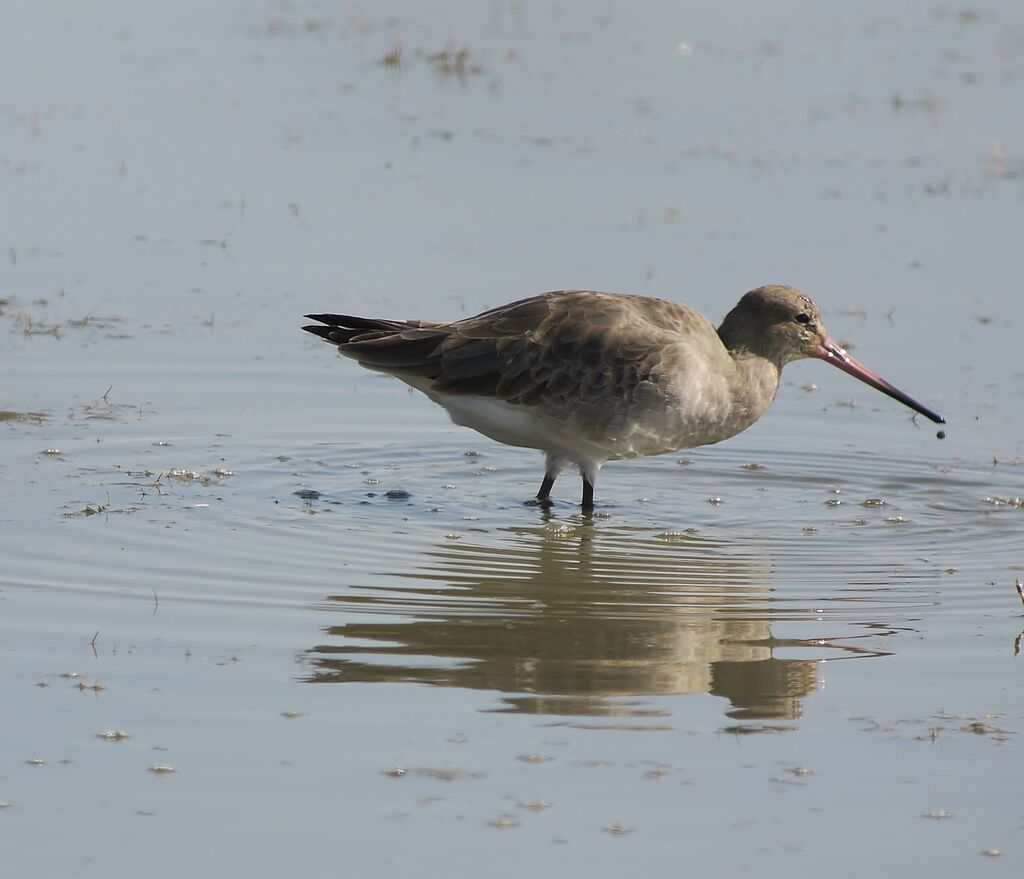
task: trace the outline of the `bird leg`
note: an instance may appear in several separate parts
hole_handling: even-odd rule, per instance
[[[551,506],[550,493],[557,476],[569,463],[566,459],[553,452],[547,452],[546,457],[545,475],[539,490],[534,500],[528,503],[544,506]]]
[[[550,495],[551,489],[555,481],[555,475],[546,474],[543,480],[539,490],[536,496],[536,501],[542,504],[546,503],[550,503]]]
[[[592,514],[594,507],[594,484],[584,476],[583,478],[582,511],[586,514]]]

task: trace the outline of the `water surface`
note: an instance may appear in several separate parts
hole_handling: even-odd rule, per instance
[[[1024,376],[1016,251],[1023,197],[1024,130],[1007,108],[1019,97],[1024,27],[1012,2],[966,8],[790,3],[728,22],[713,5],[546,5],[270,4],[51,4],[19,8],[0,38],[0,196],[5,204],[0,272],[0,641],[5,729],[0,756],[0,857],[19,875],[119,876],[338,870],[389,875],[659,875],[684,861],[703,876],[786,870],[788,874],[1020,872],[1024,820],[1019,800],[1024,608],[1013,584],[1024,577]],[[856,356],[948,418],[947,439],[894,403],[818,362],[788,366],[775,407],[754,429],[724,445],[606,467],[593,522],[579,517],[577,479],[563,475],[549,513],[526,505],[542,477],[539,456],[472,435],[397,382],[366,373],[299,331],[304,311],[349,310],[392,316],[455,318],[548,288],[593,287],[677,297],[719,320],[743,291],[767,281],[801,285]]]

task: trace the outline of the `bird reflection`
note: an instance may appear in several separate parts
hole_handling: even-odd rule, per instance
[[[817,664],[828,657],[879,654],[827,640],[776,640],[769,629],[774,616],[800,613],[771,594],[771,557],[762,551],[684,533],[655,535],[637,530],[550,521],[543,525],[508,529],[473,540],[444,541],[424,552],[410,570],[382,572],[365,584],[345,585],[344,591],[328,597],[326,605],[344,611],[344,622],[326,627],[327,641],[308,650],[309,682],[413,682],[496,691],[502,695],[502,710],[542,714],[641,717],[659,714],[642,697],[710,693],[728,700],[727,716],[739,720],[784,721],[800,717],[803,700],[817,689]],[[805,654],[811,658],[778,658],[780,648]]]

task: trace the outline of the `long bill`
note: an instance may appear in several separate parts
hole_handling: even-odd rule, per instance
[[[921,404],[867,368],[852,357],[829,337],[823,342],[814,355],[918,412],[936,423],[943,424],[947,422],[944,418]]]

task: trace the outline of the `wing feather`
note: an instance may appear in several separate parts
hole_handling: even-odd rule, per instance
[[[658,372],[666,346],[678,338],[679,328],[696,314],[676,303],[626,295],[568,291],[535,296],[448,324],[419,321],[389,321],[338,315],[309,315],[324,325],[303,328],[337,345],[340,352],[371,368],[404,377],[430,380],[430,389],[441,393],[487,395],[518,405],[541,405],[558,412],[569,404],[631,401],[662,381]]]

